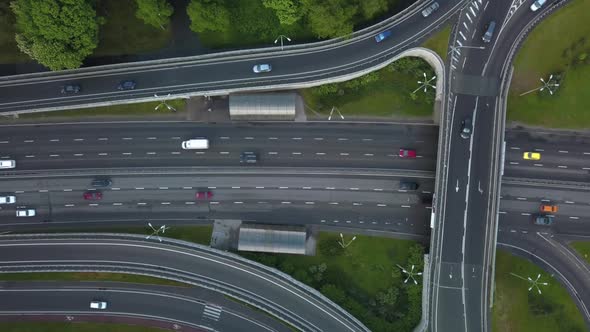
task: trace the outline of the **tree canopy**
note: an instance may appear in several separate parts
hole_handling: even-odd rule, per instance
[[[187,13],[191,20],[191,30],[198,32],[203,32],[207,30],[211,31],[226,32],[230,27],[230,13],[224,1],[222,0],[192,0],[187,7]]]
[[[16,37],[17,44],[20,50],[28,55],[33,59],[52,70],[71,69],[80,67],[84,59],[93,52],[98,42],[98,20],[95,8],[91,5],[92,1],[86,0],[14,0],[11,5],[16,17],[17,32]]]
[[[320,2],[315,0],[301,0],[306,9],[307,15],[312,32],[319,38],[329,38],[347,35],[353,32],[354,25],[353,20],[358,11],[358,4],[349,1],[335,0],[328,0]]]
[[[165,26],[169,24],[170,20],[170,16],[174,13],[174,9],[170,3],[166,0],[136,0],[137,6],[136,17],[142,20],[147,24],[155,27],[164,29]]]
[[[289,25],[293,24],[301,19],[304,14],[303,8],[298,0],[262,0],[263,5],[274,10],[279,20],[282,25]]]

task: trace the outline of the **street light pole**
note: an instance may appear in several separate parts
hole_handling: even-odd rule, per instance
[[[170,228],[165,226],[167,225],[163,225],[158,228],[159,229],[154,228],[152,224],[149,221],[147,225],[151,228],[153,232],[144,239],[149,240],[150,238],[155,236],[159,241],[160,242],[162,242],[162,240],[159,235],[159,234],[161,231],[163,235],[167,229],[169,229]]]
[[[290,42],[291,40],[290,38],[284,35],[280,35],[275,39],[274,44],[278,44],[276,43],[280,40],[281,51],[283,51],[283,39],[288,39],[286,40]]]
[[[556,88],[560,86],[560,84],[553,81],[553,75],[550,75],[548,80],[546,81],[542,78],[540,78],[540,82],[541,81],[543,85],[534,89],[525,92],[519,95],[520,97],[538,90],[542,91],[545,89],[549,90],[550,95],[554,95],[553,94],[556,89]]]
[[[351,240],[346,243],[345,243],[342,232],[341,234],[340,232],[340,240],[338,242],[343,249],[347,248],[356,238],[356,236],[354,236]]]
[[[419,83],[420,85],[417,89],[412,92],[412,94],[416,93],[418,90],[423,89],[424,89],[425,94],[427,92],[427,88],[430,87],[434,89],[436,89],[436,88],[433,84],[429,83],[436,79],[436,76],[431,77],[433,78],[427,79],[426,73],[423,73],[424,81],[417,81],[418,85]]]

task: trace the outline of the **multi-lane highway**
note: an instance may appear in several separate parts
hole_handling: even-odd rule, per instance
[[[459,9],[464,1],[458,0],[439,1],[441,7],[426,19],[419,13],[428,1],[417,1],[404,12],[381,24],[369,28],[349,39],[301,46],[292,48],[288,47],[283,51],[279,48],[229,52],[220,54],[200,56],[188,59],[174,59],[144,63],[133,63],[53,73],[46,73],[9,77],[0,77],[0,112],[7,113],[51,108],[78,107],[95,103],[105,103],[123,100],[153,98],[155,93],[162,95],[170,93],[174,96],[225,94],[236,91],[283,87],[289,89],[296,86],[317,85],[339,78],[344,79],[360,75],[365,71],[381,67],[402,51],[420,44],[423,39],[440,26]],[[61,86],[72,82],[81,85],[81,92],[76,95],[64,96],[60,94]],[[137,82],[137,88],[132,91],[117,91],[116,87],[120,81],[131,79]],[[253,74],[252,66],[261,63],[272,64],[273,72],[266,74]],[[384,29],[391,29],[394,36],[378,44],[374,41],[374,35]]]
[[[18,319],[18,320],[78,322],[88,321],[95,322],[117,322],[137,325],[154,326],[169,329],[187,331],[264,331],[268,332],[289,331],[289,328],[266,316],[250,308],[225,299],[221,296],[198,288],[175,287],[122,283],[96,282],[6,282],[1,282],[0,294],[0,320]],[[107,308],[102,310],[93,309],[89,307],[90,302],[97,300],[107,302]]]

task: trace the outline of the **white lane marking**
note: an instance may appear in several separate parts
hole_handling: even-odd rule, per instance
[[[75,138],[74,141],[84,141],[84,139],[82,138]]]
[[[114,188],[110,188],[112,189],[110,190],[117,191],[121,189],[117,187],[113,187]]]
[[[578,219],[580,218],[576,216],[570,216],[569,219],[579,220]]]
[[[467,39],[464,34],[460,31],[459,33],[463,39],[463,40],[467,40]]]
[[[517,200],[528,200],[525,198],[521,197],[517,197]]]
[[[409,208],[412,206],[408,205],[401,205],[402,208]]]
[[[316,202],[311,202],[309,201],[304,203],[307,205],[314,205],[315,203]]]
[[[422,193],[426,194],[430,194],[432,192],[428,191],[422,191]]]
[[[590,155],[590,152],[583,152],[584,155]]]
[[[132,153],[130,152],[125,152],[121,154],[125,155],[132,155]]]
[[[316,152],[316,155],[324,155],[327,153],[320,152]]]
[[[529,216],[532,214],[528,213],[521,213],[521,215],[525,216]]]
[[[146,154],[150,155],[154,155],[157,153],[155,152],[148,152]]]
[[[341,156],[347,156],[350,154],[348,153],[340,153]]]
[[[144,187],[136,187],[135,190],[144,190]]]
[[[358,206],[362,205],[362,203],[354,202],[353,201],[353,206]]]
[[[269,155],[274,155],[278,154],[278,152],[268,152]]]
[[[302,138],[300,137],[293,137],[292,140],[302,140]]]
[[[151,140],[155,140],[158,138],[156,137],[148,137],[146,139]]]
[[[71,189],[63,189],[64,192],[70,192],[73,190]]]
[[[100,204],[94,203],[91,203],[87,205],[91,206],[97,206]]]
[[[386,204],[382,204],[380,203],[376,205],[379,207],[383,207],[388,206]]]
[[[359,188],[349,188],[349,190],[359,190]]]
[[[518,147],[510,147],[510,149],[515,150],[519,150],[522,148]]]
[[[254,188],[258,189],[263,189],[266,187],[262,186],[258,186]]]
[[[162,190],[166,190],[170,188],[166,187],[159,187],[158,189]]]
[[[336,140],[341,141],[348,141],[348,138],[339,138]]]
[[[223,151],[219,152],[219,154],[222,154],[225,155],[230,153],[226,151]]]
[[[18,190],[20,191],[15,191],[16,194],[24,193],[26,191]]]
[[[330,202],[329,205],[339,205],[339,202]]]
[[[233,186],[230,188],[235,189],[239,189],[242,187],[238,186]]]
[[[108,153],[98,153],[99,156],[104,156],[108,155]]]
[[[215,186],[209,186],[206,188],[211,189],[217,189],[217,187]]]
[[[161,205],[169,205],[172,203],[168,202],[161,202]]]
[[[247,136],[249,137],[244,137],[245,140],[252,140],[255,138],[253,137]]]
[[[300,155],[303,153],[299,152],[292,152],[292,155]]]
[[[534,164],[534,166],[538,167],[542,167],[544,165],[542,164]]]
[[[325,189],[329,190],[333,190],[336,188],[334,187],[327,187]]]
[[[241,201],[235,201],[232,203],[237,204],[243,204],[243,202]]]
[[[371,138],[363,138],[362,141],[373,141],[373,139]]]
[[[58,142],[61,140],[59,139],[51,139],[50,142]]]
[[[194,205],[195,203],[196,202],[191,202],[189,201],[184,203],[187,205]]]
[[[280,189],[288,189],[289,187],[282,186],[280,187],[278,188]]]
[[[30,143],[34,142],[34,140],[24,140],[24,143]]]
[[[72,207],[76,205],[74,204],[66,204],[63,206],[68,207]]]
[[[24,157],[29,158],[33,158],[36,156],[34,155],[27,155]]]
[[[565,201],[566,204],[575,204],[575,202],[571,201]]]
[[[73,155],[75,156],[82,156],[85,154],[78,153],[76,154]]]
[[[133,138],[129,137],[124,137],[121,139],[126,140],[133,140]]]
[[[268,202],[263,201],[259,201],[256,203],[261,204],[268,204]]]
[[[142,202],[138,202],[137,205],[145,205],[148,203]]]
[[[374,154],[370,153],[365,153],[364,156],[374,156]]]
[[[383,189],[379,188],[375,188],[372,190],[377,191],[383,191]]]
[[[318,140],[319,141],[324,140],[324,138],[320,137],[315,137],[314,140]]]
[[[113,203],[114,206],[120,206],[123,204],[121,203]]]
[[[213,205],[218,205],[221,203],[217,201],[212,201],[208,204]]]
[[[306,190],[313,189],[311,187],[303,187],[301,188]]]
[[[101,138],[96,139],[99,141],[106,141],[109,139],[105,137],[101,137]]]
[[[181,188],[185,189],[193,189],[193,188],[189,186],[186,186]]]
[[[174,151],[170,153],[174,155],[178,155],[182,152]]]
[[[516,162],[510,162],[511,165],[517,165],[520,163]]]
[[[564,165],[559,165],[558,168],[563,168],[567,169],[569,167]]]
[[[195,153],[195,154],[200,155],[202,155],[206,153],[203,151],[198,151],[196,152]]]
[[[48,156],[52,157],[59,157],[59,155],[57,154],[52,154]]]
[[[221,137],[220,138],[220,139],[225,140],[231,139],[229,138],[231,137],[223,136]]]
[[[291,202],[289,201],[285,201],[281,202],[281,204],[291,204]]]
[[[585,167],[581,169],[585,170],[590,170],[590,168],[588,167]]]
[[[533,149],[536,151],[543,152],[546,150],[542,149]]]
[[[10,142],[8,141],[0,141],[0,144],[7,144]]]
[[[559,153],[567,153],[570,151],[564,150],[558,150]]]
[[[278,138],[276,137],[270,137],[267,139],[272,140],[278,140]]]
[[[506,211],[499,211],[499,214],[506,214]]]

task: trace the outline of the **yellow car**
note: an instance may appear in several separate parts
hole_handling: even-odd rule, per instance
[[[541,158],[541,154],[537,152],[524,152],[523,157],[523,159],[528,160],[540,160]]]

